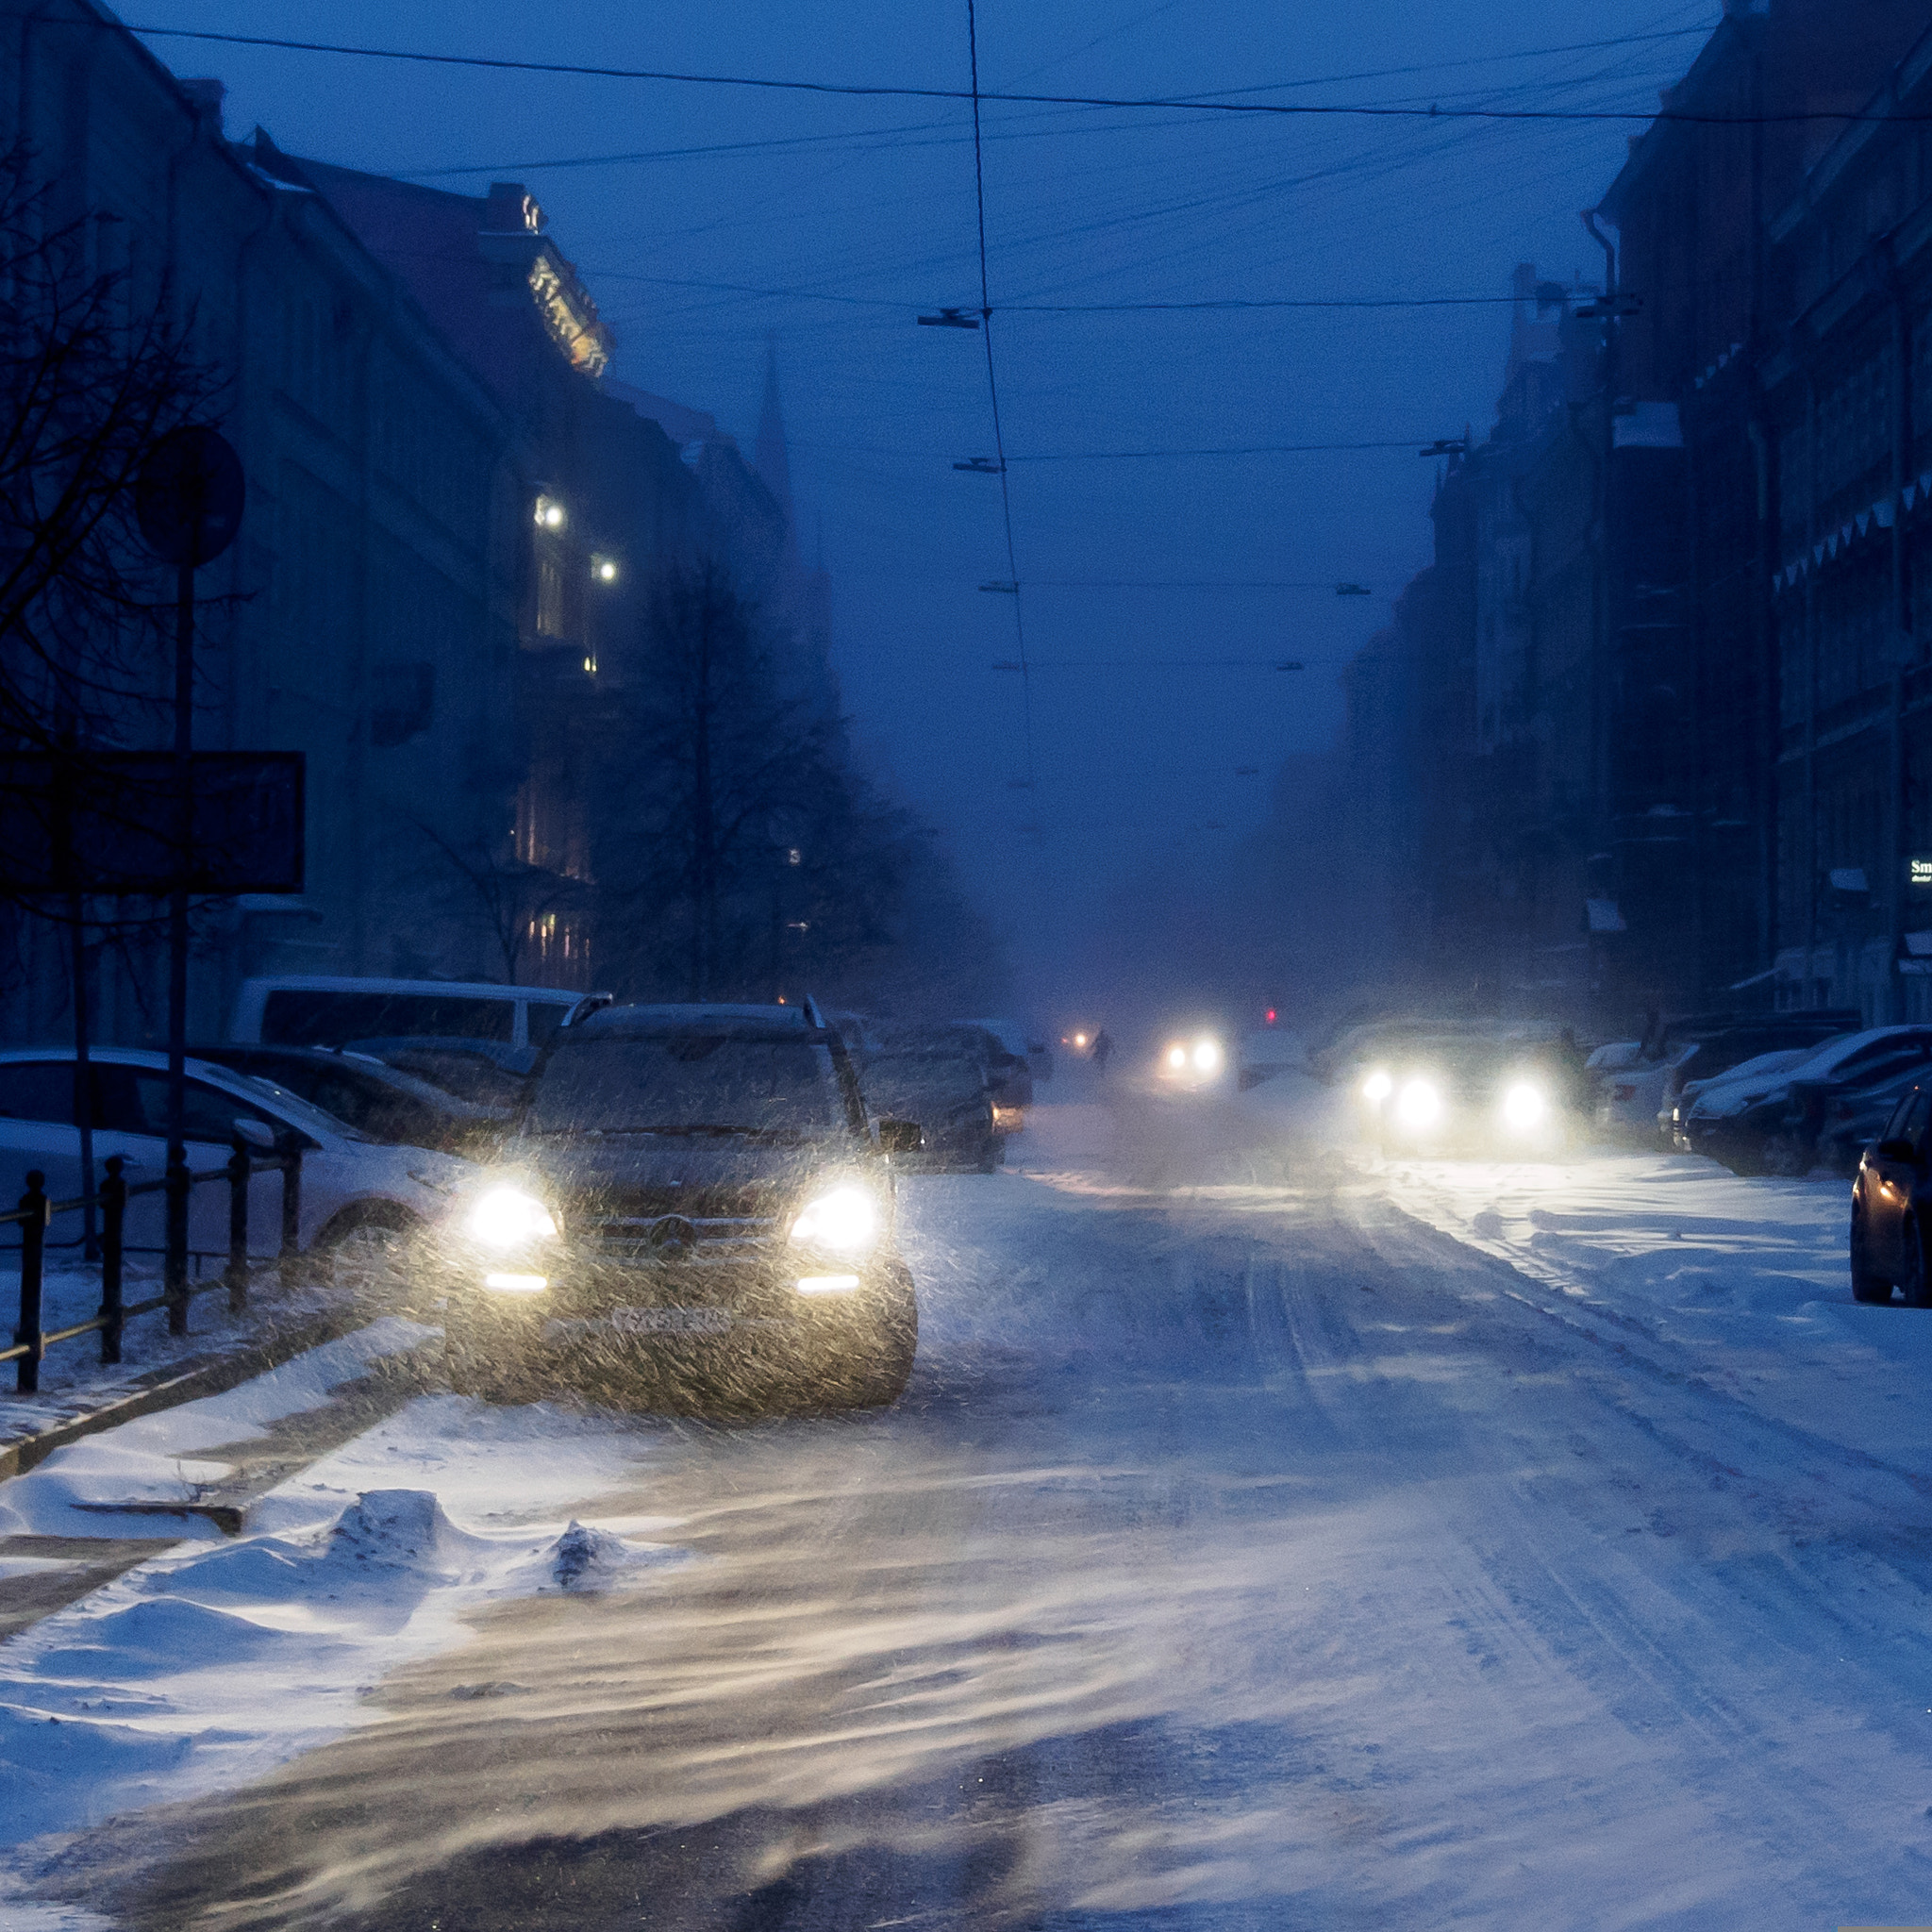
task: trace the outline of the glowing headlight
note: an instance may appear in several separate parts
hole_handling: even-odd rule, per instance
[[[1405,1083],[1396,1097],[1396,1114],[1401,1125],[1411,1130],[1420,1130],[1432,1125],[1439,1118],[1442,1109],[1441,1098],[1436,1087],[1425,1079],[1413,1078]]]
[[[1168,1068],[1177,1071],[1185,1069],[1188,1058],[1186,1046],[1176,1043],[1168,1048],[1165,1058]]]
[[[1384,1070],[1378,1069],[1370,1073],[1362,1084],[1361,1092],[1364,1099],[1373,1105],[1378,1105],[1387,1100],[1393,1089],[1392,1076]]]
[[[1510,1127],[1519,1131],[1530,1130],[1541,1122],[1547,1112],[1547,1105],[1541,1092],[1529,1082],[1518,1082],[1509,1087],[1504,1097],[1503,1108],[1504,1118]]]
[[[1210,1074],[1217,1070],[1221,1062],[1221,1049],[1215,1041],[1209,1039],[1204,1039],[1196,1043],[1191,1056],[1194,1068],[1204,1074]]]
[[[502,1184],[484,1192],[468,1211],[465,1227],[472,1238],[486,1246],[507,1250],[531,1241],[556,1239],[558,1230],[551,1213],[541,1201],[519,1188]]]
[[[875,1198],[866,1188],[852,1185],[840,1187],[809,1202],[795,1218],[791,1230],[791,1241],[796,1244],[845,1253],[861,1253],[871,1248],[880,1237],[880,1215]]]

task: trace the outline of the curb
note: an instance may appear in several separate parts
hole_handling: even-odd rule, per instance
[[[232,1389],[313,1348],[368,1324],[367,1313],[343,1311],[325,1316],[182,1369],[178,1366],[159,1373],[159,1378],[100,1407],[0,1447],[0,1482],[28,1472],[63,1445],[133,1420]]]

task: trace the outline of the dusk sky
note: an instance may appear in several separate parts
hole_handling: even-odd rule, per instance
[[[525,181],[617,333],[617,375],[714,414],[750,447],[770,340],[781,370],[802,542],[833,575],[841,677],[859,744],[950,842],[973,892],[1012,935],[1027,991],[1051,1005],[1057,958],[1077,957],[1091,905],[1138,870],[1206,865],[1260,820],[1282,755],[1326,742],[1340,717],[1336,675],[1428,553],[1432,473],[1417,447],[1491,420],[1508,323],[1502,304],[1349,309],[996,314],[993,328],[1032,704],[1032,791],[1023,710],[1013,598],[976,588],[1009,576],[997,481],[951,467],[994,449],[982,338],[914,324],[920,310],[979,304],[971,116],[966,103],[487,71],[153,37],[149,43],[176,73],[224,78],[231,137],[261,124],[287,151],[478,192],[493,176]],[[1558,279],[1602,271],[1576,213],[1600,198],[1638,123],[1329,118],[989,104],[984,110],[986,243],[993,306],[1503,295],[1519,260]],[[1651,109],[1717,17],[1714,5],[1346,1],[1329,8],[987,2],[977,13],[983,89],[1354,105]],[[532,59],[890,86],[963,88],[969,76],[964,2],[695,9],[587,1],[571,8],[175,0],[134,24]],[[1391,441],[1399,447],[1323,454],[1182,455],[1259,445]],[[1338,579],[1370,585],[1373,598],[1336,598]]]

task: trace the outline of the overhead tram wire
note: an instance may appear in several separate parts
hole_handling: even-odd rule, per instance
[[[1009,483],[1003,433],[992,339],[992,316],[988,268],[979,84],[977,72],[975,0],[966,0],[969,29],[969,55],[973,109],[975,207],[981,302],[981,327],[1001,497],[1004,532],[1021,682],[1025,786],[1031,790],[1036,781],[1030,684],[1012,520]]]
[[[1890,123],[1903,125],[1932,123],[1932,113],[1871,113],[1862,108],[1822,108],[1766,114],[1704,113],[1665,107],[1652,109],[1443,107],[1437,103],[1361,103],[1329,104],[1247,101],[1209,96],[1116,96],[1000,92],[712,74],[392,48],[102,19],[90,25],[148,37],[500,72],[724,87],[856,98],[909,99],[971,102],[976,117],[981,102],[1115,110],[1182,109],[1196,113],[1299,119],[1457,120],[1509,123],[1625,124],[1680,123],[1696,125],[1743,126],[1782,125]]]

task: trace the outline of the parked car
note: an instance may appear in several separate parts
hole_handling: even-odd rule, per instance
[[[449,1214],[478,1169],[467,1160],[436,1150],[383,1144],[276,1084],[204,1061],[190,1060],[187,1097],[188,1164],[196,1172],[219,1166],[230,1157],[238,1120],[264,1124],[274,1134],[292,1133],[302,1148],[300,1242],[305,1248],[385,1247],[433,1227]],[[40,1170],[52,1199],[74,1198],[81,1193],[80,1132],[75,1122],[75,1054],[71,1047],[0,1051],[0,1198],[12,1202],[25,1191],[27,1171]],[[100,1047],[91,1053],[92,1155],[97,1167],[118,1154],[130,1182],[159,1179],[166,1172],[167,1058],[158,1051]],[[198,1255],[225,1255],[228,1243],[226,1187],[198,1186],[191,1193],[190,1247]],[[250,1241],[253,1251],[271,1256],[279,1247],[281,1176],[265,1170],[250,1183]],[[125,1229],[130,1248],[160,1250],[163,1198],[157,1192],[129,1201]]]
[[[1714,1030],[1693,1041],[1690,1052],[1675,1059],[1667,1074],[1659,1106],[1659,1137],[1666,1145],[1683,1146],[1674,1128],[1680,1101],[1738,1067],[1781,1051],[1799,1051],[1801,1057],[1816,1052],[1832,1040],[1858,1030],[1862,1021],[1856,1009],[1827,1009],[1756,1017]]]
[[[1813,1048],[1799,1046],[1764,1054],[1706,1082],[1687,1084],[1672,1108],[1670,1132],[1675,1151],[1690,1153],[1706,1152],[1700,1138],[1717,1130],[1713,1124],[1753,1107],[1783,1084],[1794,1070],[1815,1056]]]
[[[612,1001],[609,993],[479,983],[317,975],[247,978],[240,989],[228,1032],[235,1042],[338,1046],[378,1037],[421,1036],[494,1041],[520,1048],[541,1046],[559,1028]]]
[[[411,1074],[473,1104],[512,1110],[521,1104],[526,1080],[541,1049],[479,1040],[402,1037],[367,1039],[351,1042],[349,1049]]]
[[[919,1121],[924,1136],[922,1147],[904,1163],[929,1172],[994,1172],[1005,1158],[1007,1136],[1019,1124],[1017,1108],[1004,1113],[996,1081],[1008,1057],[982,1028],[957,1025],[877,1024],[872,1030],[873,1044],[859,1071],[867,1102],[878,1114]]]
[[[370,1055],[343,1050],[224,1043],[190,1048],[191,1054],[203,1061],[268,1079],[381,1142],[436,1148],[479,1159],[490,1158],[512,1114],[508,1105],[486,1105],[464,1098]]]
[[[1709,1154],[1740,1174],[1803,1174],[1815,1164],[1827,1106],[1835,1095],[1855,1091],[1925,1063],[1932,1056],[1932,1026],[1909,1024],[1865,1030],[1838,1039],[1789,1071],[1759,1099],[1726,1115],[1705,1117],[1694,1108],[1687,1124],[1694,1151]]]
[[[960,1024],[975,1026],[991,1034],[1009,1055],[1025,1062],[1031,1082],[1044,1084],[1052,1080],[1054,1069],[1054,1056],[1050,1045],[1039,1029],[1009,1019],[971,1019]],[[1028,1098],[1023,1105],[1031,1105],[1030,1089]]]
[[[1819,1136],[1817,1163],[1847,1176],[1855,1176],[1865,1149],[1881,1136],[1898,1103],[1921,1079],[1924,1070],[1915,1064],[1867,1086],[1833,1096]]]
[[[919,1323],[914,1281],[895,1248],[892,1155],[917,1146],[918,1124],[888,1120],[873,1130],[842,1040],[808,1006],[614,1006],[559,1033],[544,1052],[500,1172],[441,1241],[438,1270],[447,1289],[446,1356],[458,1391],[521,1400],[560,1384],[642,1406],[878,1405],[895,1401],[913,1366]]]
[[[1889,1303],[1896,1290],[1908,1307],[1932,1306],[1932,1270],[1928,1270],[1926,1245],[1932,1205],[1928,1194],[1927,1158],[1932,1151],[1932,1083],[1917,1080],[1898,1098],[1875,1142],[1863,1154],[1853,1184],[1849,1241],[1851,1284],[1855,1299],[1864,1303]]]

